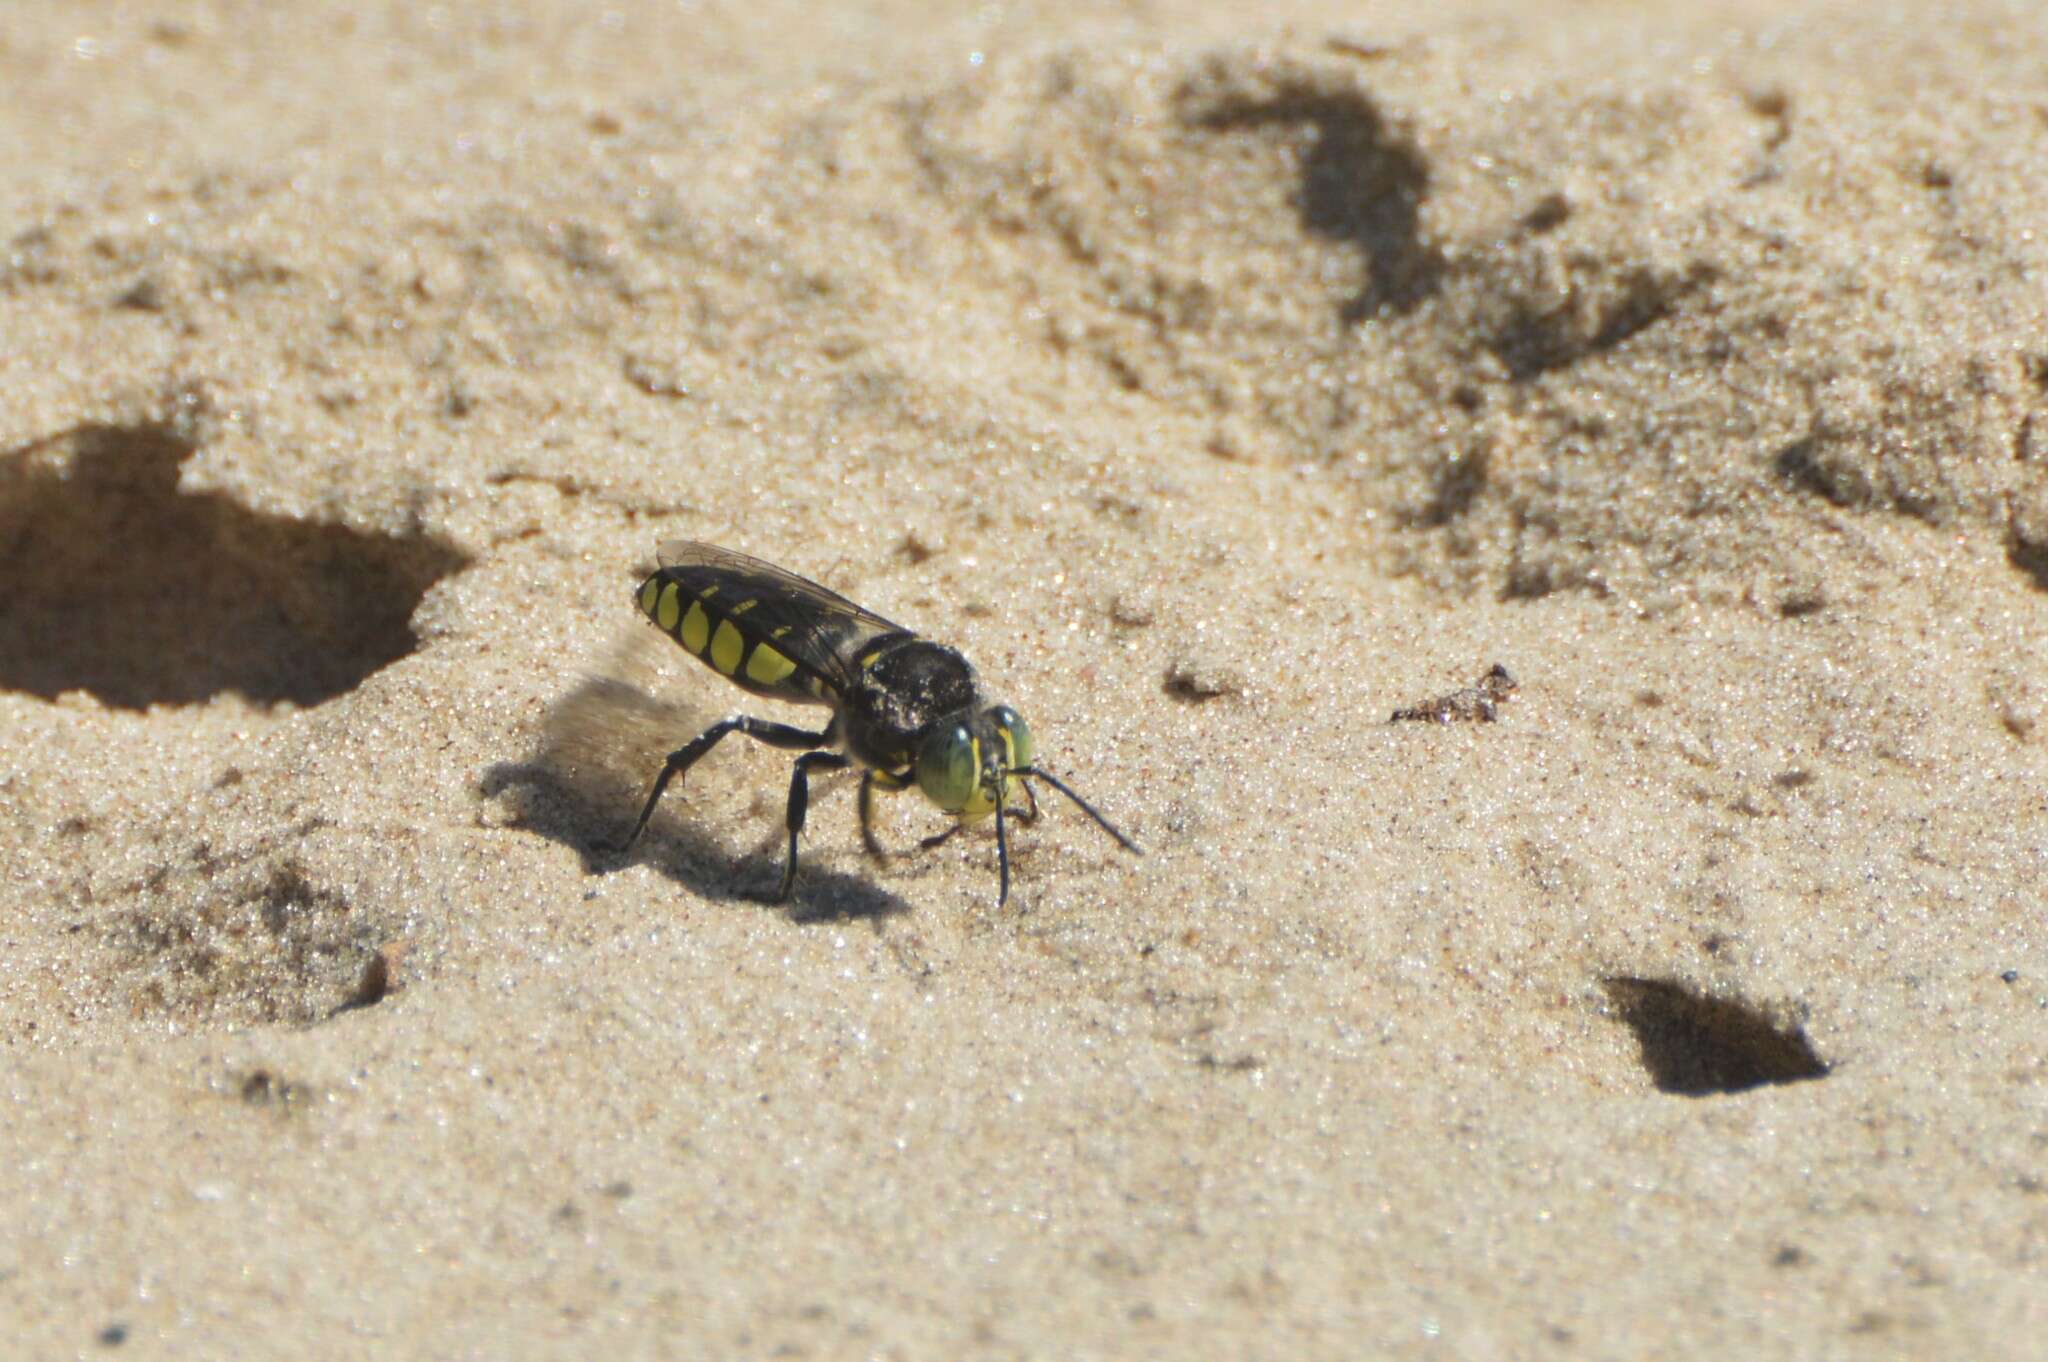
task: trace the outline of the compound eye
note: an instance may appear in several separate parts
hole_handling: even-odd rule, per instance
[[[1033,737],[1028,726],[1017,712],[1008,705],[997,705],[989,713],[998,734],[1004,739],[1008,750],[1005,765],[1011,770],[1031,766],[1034,756]]]
[[[917,760],[916,777],[919,788],[938,808],[949,813],[959,813],[970,803],[980,786],[979,747],[966,725],[960,724],[933,732],[924,743]]]

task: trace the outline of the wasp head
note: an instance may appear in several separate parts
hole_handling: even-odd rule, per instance
[[[1000,703],[969,715],[953,716],[936,724],[922,743],[916,762],[917,787],[940,809],[967,822],[995,813],[998,803],[1020,808],[1029,797],[1018,773],[1032,770],[1033,744],[1030,730],[1014,709]]]

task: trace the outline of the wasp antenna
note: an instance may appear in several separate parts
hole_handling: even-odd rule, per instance
[[[1125,849],[1137,855],[1144,855],[1141,848],[1113,825],[1096,809],[1061,780],[1040,767],[1028,766],[1014,769],[1013,773],[1042,780],[1070,800]]]

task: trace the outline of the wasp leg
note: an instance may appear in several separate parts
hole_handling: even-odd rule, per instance
[[[815,749],[833,742],[837,736],[833,725],[821,732],[813,733],[792,726],[759,720],[746,716],[733,716],[719,722],[684,746],[669,754],[631,833],[615,850],[619,855],[628,851],[643,833],[669,783],[683,774],[729,733],[739,732],[771,746],[787,750]]]
[[[783,877],[777,895],[777,901],[787,901],[793,888],[797,868],[799,835],[805,822],[808,802],[808,774],[813,767],[829,770],[843,769],[853,764],[851,759],[837,752],[823,751],[808,751],[794,762],[786,814],[789,842],[788,856]]]
[[[943,832],[922,839],[919,843],[920,849],[929,850],[940,846],[957,834],[965,827],[965,823],[957,821]]]
[[[859,788],[858,806],[861,833],[864,847],[870,857],[879,862],[885,862],[889,855],[875,834],[873,827],[873,795],[875,790],[895,791],[907,787],[913,771],[891,772],[870,769],[864,772]]]
[[[996,818],[996,829],[998,844],[1000,886],[998,908],[1006,902],[1008,882],[1008,854],[1006,817],[1007,813],[1006,802],[999,797]],[[929,850],[939,847],[962,830],[967,824],[958,821],[942,832],[921,840],[919,844],[921,849]],[[1039,807],[1030,786],[1024,785],[1029,803],[1028,811],[1021,811],[1014,817],[1026,824],[1035,823],[1040,815]]]

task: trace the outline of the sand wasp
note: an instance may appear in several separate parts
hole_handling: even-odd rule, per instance
[[[684,648],[738,686],[755,695],[832,708],[832,720],[819,732],[737,714],[722,720],[668,755],[623,850],[639,839],[666,789],[728,734],[738,732],[772,747],[800,752],[794,763],[786,811],[788,854],[777,898],[786,900],[793,887],[811,772],[861,767],[858,803],[863,845],[878,860],[886,855],[873,830],[873,794],[915,787],[955,823],[919,845],[937,847],[965,826],[994,815],[1002,905],[1009,889],[1008,820],[1036,821],[1039,809],[1029,781],[1040,781],[1069,799],[1123,848],[1142,855],[1138,847],[1069,786],[1036,763],[1032,732],[1012,707],[989,701],[964,655],[878,616],[814,582],[738,552],[698,542],[672,541],[658,546],[659,567],[638,587],[638,609]]]

